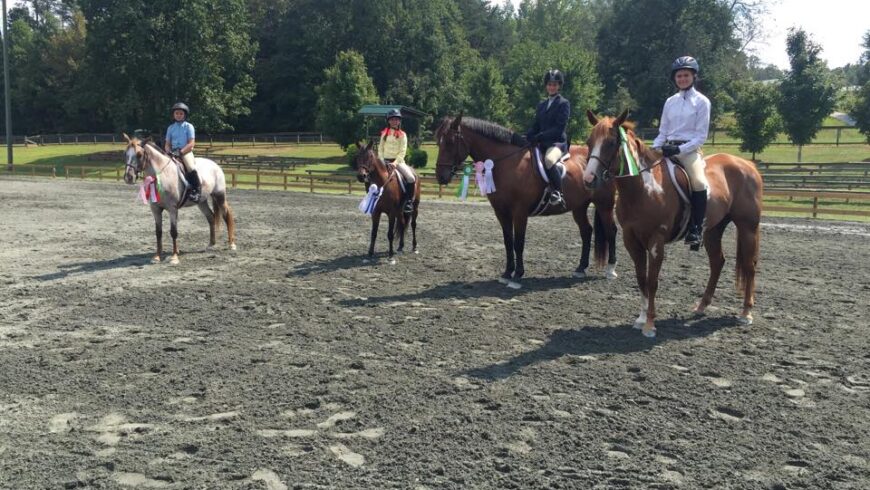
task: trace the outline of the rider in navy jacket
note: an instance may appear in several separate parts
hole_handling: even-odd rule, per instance
[[[539,148],[544,158],[544,164],[552,191],[550,205],[564,205],[561,190],[561,180],[557,169],[555,165],[564,152],[568,150],[567,126],[571,110],[569,101],[559,94],[564,82],[564,76],[559,70],[551,69],[544,75],[544,80],[548,94],[548,98],[537,105],[535,120],[532,126],[526,134],[526,139],[533,145]]]

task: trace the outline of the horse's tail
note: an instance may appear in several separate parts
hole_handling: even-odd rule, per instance
[[[608,257],[609,243],[608,232],[605,228],[605,226],[600,214],[600,213],[605,212],[596,205],[593,222],[594,224],[594,252],[596,264],[600,267],[603,267],[607,261]]]
[[[213,218],[215,233],[219,232],[224,213],[224,209],[226,205],[226,198],[225,194],[218,193],[212,196],[213,210]]]
[[[758,222],[752,224],[748,224],[743,226],[737,225],[737,241],[736,264],[735,284],[738,294],[742,296],[753,296],[755,277],[760,245],[760,227]]]

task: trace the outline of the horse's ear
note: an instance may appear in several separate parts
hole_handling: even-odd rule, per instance
[[[374,141],[373,139],[369,139],[367,145],[366,143],[365,150],[367,151],[371,149],[373,147]]]
[[[357,149],[361,149],[363,148],[360,142],[358,141],[356,141],[355,144],[357,148]]]
[[[598,121],[597,117],[591,110],[587,109],[586,114],[588,120],[591,124],[593,126],[597,125]]]
[[[614,124],[614,126],[620,126],[627,120],[629,113],[628,109],[626,109],[618,116]]]
[[[131,140],[130,138],[126,133],[122,133],[122,135],[128,144]]]
[[[461,111],[453,121],[451,127],[451,129],[456,130],[458,130],[460,126],[463,115]]]

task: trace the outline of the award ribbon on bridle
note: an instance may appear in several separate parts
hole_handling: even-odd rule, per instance
[[[160,203],[160,194],[162,190],[159,179],[157,177],[147,176],[140,185],[139,194],[139,198],[142,200],[143,204],[154,203]]]
[[[627,135],[624,128],[620,125],[619,129],[621,153],[620,160],[620,166],[619,175],[626,175],[625,168],[627,165],[627,175],[636,176],[640,174],[639,167],[634,157],[629,148]]]
[[[465,201],[467,196],[470,179],[470,177],[473,172],[473,166],[470,164],[465,164],[463,168],[463,175],[462,182],[458,189],[456,194],[461,200]]]

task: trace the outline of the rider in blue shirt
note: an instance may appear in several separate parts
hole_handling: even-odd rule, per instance
[[[565,206],[561,190],[561,179],[556,164],[564,153],[568,149],[567,126],[571,111],[570,102],[559,93],[564,83],[564,75],[558,69],[551,69],[544,75],[544,83],[549,97],[538,104],[536,111],[535,122],[526,134],[526,138],[530,144],[536,146],[544,157],[544,166],[550,183],[551,193],[549,204],[555,206]]]
[[[187,119],[189,115],[189,109],[186,104],[179,102],[172,107],[173,123],[167,128],[164,147],[165,150],[181,160],[185,168],[186,178],[190,186],[189,200],[196,201],[200,200],[200,181],[195,168],[195,159],[192,151],[195,144],[195,128]]]

